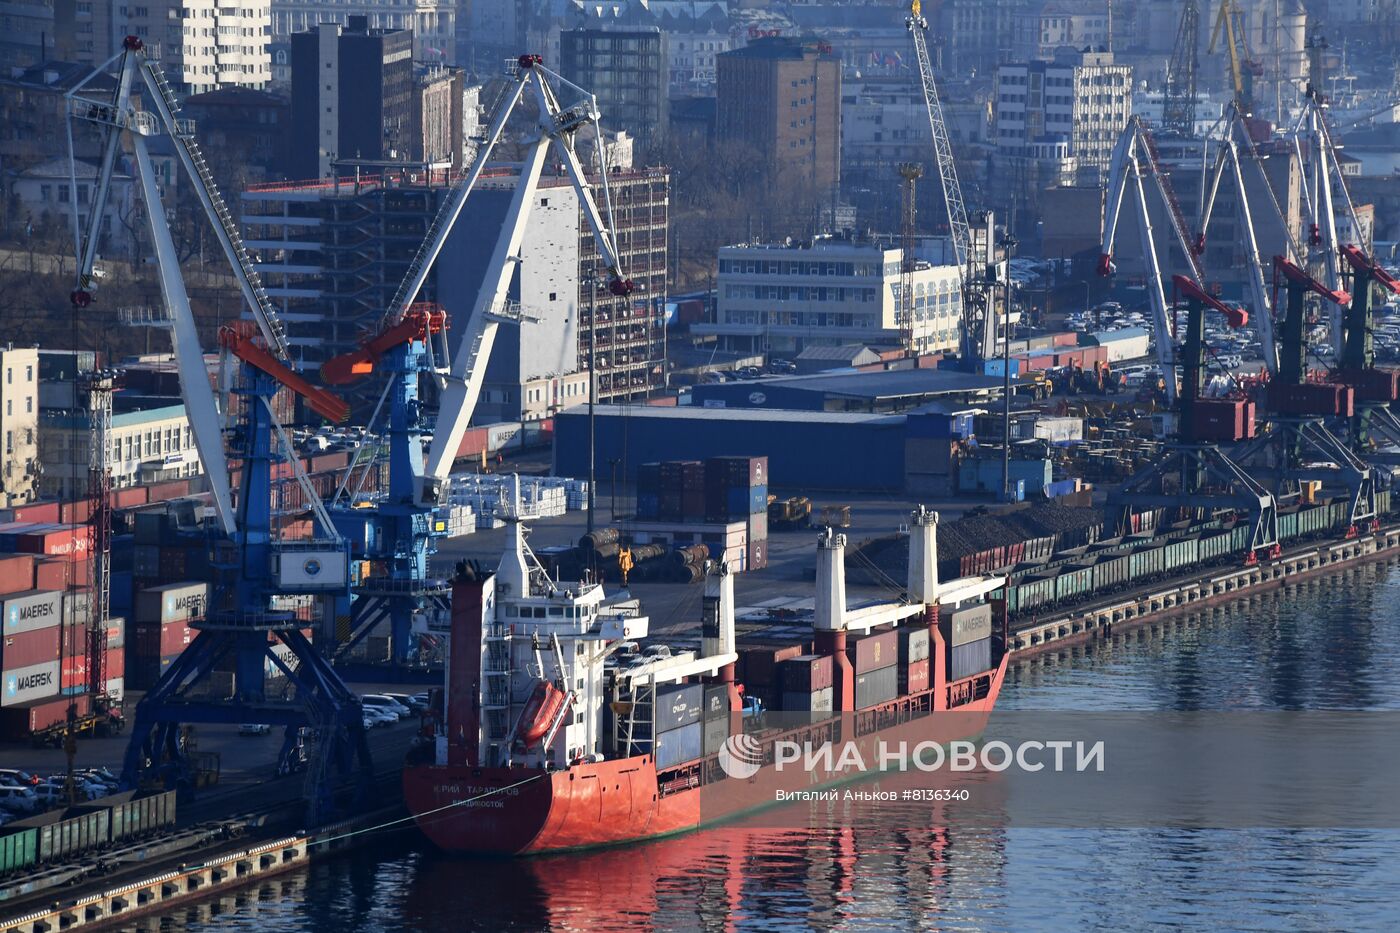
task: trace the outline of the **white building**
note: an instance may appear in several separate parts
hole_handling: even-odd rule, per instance
[[[1088,48],[1095,50],[1106,49],[1109,43],[1109,5],[1107,0],[1048,0],[1040,3],[1033,3],[1015,18],[1013,54],[1017,59],[1051,59],[1059,49],[1068,47],[1077,50]]]
[[[39,228],[71,230],[71,212],[76,199],[81,229],[87,229],[89,207],[97,174],[96,166],[84,161],[76,161],[70,174],[70,162],[64,158],[40,163],[20,173],[11,182],[10,195],[16,205],[16,218]],[[138,200],[132,176],[118,168],[113,175],[104,213],[99,255],[125,259],[134,258],[137,240],[135,232],[145,220],[135,215]],[[77,175],[77,191],[73,191],[72,174]]]
[[[894,347],[901,341],[900,327],[902,250],[880,240],[823,237],[800,245],[736,245],[720,249],[716,323],[691,325],[694,333],[716,335],[722,349],[740,352],[793,355],[810,346],[837,346],[857,343]],[[917,261],[911,276],[913,310],[912,331],[915,351],[925,354],[958,347],[961,304],[959,268]]]
[[[0,349],[0,435],[4,457],[0,459],[0,506],[8,507],[33,501],[39,497],[40,454],[37,444],[38,410],[38,351],[35,347],[19,348],[9,345]]]
[[[81,62],[100,63],[120,50],[124,36],[135,35],[144,41],[148,55],[159,60],[171,84],[183,94],[203,93],[227,86],[265,87],[272,78],[267,36],[271,18],[269,0],[240,0],[239,5],[226,5],[215,0],[145,0],[140,6],[123,0],[79,0],[55,7],[56,28],[59,33],[59,47]]]
[[[111,447],[107,459],[114,489],[190,477],[202,474],[202,467],[183,404],[158,404],[154,407],[114,412],[110,432]],[[88,481],[91,427],[85,408],[45,409],[40,425],[39,452],[43,466],[41,490],[45,498],[84,495]]]
[[[1033,61],[999,66],[996,74],[994,143],[999,157],[1027,158],[1034,155],[1036,144],[1062,140],[1069,142],[1068,156],[1074,158],[1084,182],[1095,183],[1106,173],[1116,141],[1133,110],[1131,66],[1114,64],[1112,52],[1075,52],[1058,54],[1053,62]]]

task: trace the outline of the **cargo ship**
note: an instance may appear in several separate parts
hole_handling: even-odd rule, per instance
[[[760,773],[730,774],[736,747],[761,770],[772,770],[772,744],[781,738],[819,742],[835,733],[867,745],[886,735],[916,734],[947,740],[975,735],[997,701],[1007,664],[1004,608],[988,599],[1005,583],[998,577],[963,578],[939,584],[936,557],[937,513],[921,508],[911,514],[908,588],[897,602],[847,604],[843,537],[826,528],[816,539],[816,586],[811,600],[773,602],[768,624],[735,625],[734,575],[722,561],[707,567],[697,638],[647,639],[650,622],[626,591],[608,596],[598,582],[555,580],[532,555],[519,521],[494,573],[463,573],[454,581],[450,617],[425,620],[429,630],[450,640],[442,696],[402,772],[405,800],[423,834],[449,853],[519,855],[617,845],[689,831],[773,805]],[[853,779],[833,770],[800,777],[807,788]]]

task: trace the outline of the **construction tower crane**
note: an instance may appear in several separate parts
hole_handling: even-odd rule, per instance
[[[192,623],[196,637],[138,704],[121,777],[125,786],[188,786],[198,767],[187,741],[187,723],[264,723],[286,727],[278,767],[288,770],[302,766],[308,741],[314,742],[307,771],[308,818],[319,821],[333,812],[344,780],[366,794],[372,772],[360,703],[301,632],[303,623],[276,601],[284,595],[348,593],[348,553],[300,466],[289,437],[274,416],[270,400],[284,386],[303,395],[319,411],[333,416],[344,413],[329,393],[316,389],[286,366],[286,342],[228,212],[212,181],[189,122],[178,119],[179,103],[139,37],[127,36],[120,51],[67,93],[70,141],[76,124],[91,124],[105,135],[102,160],[85,230],[76,229],[79,259],[73,303],[80,310],[91,307],[93,271],[114,165],[124,145],[133,153],[165,306],[161,322],[170,329],[187,414],[212,492],[218,524],[188,543],[209,548],[213,580],[203,619]],[[148,138],[163,132],[171,134],[179,160],[224,249],[254,319],[222,330],[220,343],[242,363],[223,409],[215,399],[149,151]],[[274,464],[289,466],[314,514],[321,536],[299,541],[284,540],[271,510]],[[224,447],[223,419],[237,408],[231,444],[241,464],[238,501],[230,496],[229,458]],[[115,65],[118,75],[115,94],[103,98],[86,90],[94,77]],[[291,699],[280,699],[267,691],[268,671],[284,674],[292,690]],[[232,684],[211,677],[218,671],[232,671]]]
[[[943,114],[926,40],[927,20],[921,14],[921,0],[912,0],[910,14],[906,19],[906,27],[912,38],[925,108],[929,122],[935,161],[947,215],[954,263],[959,269],[963,306],[963,323],[960,357],[973,363],[994,357],[997,344],[997,326],[984,271],[990,256],[992,223],[990,215],[984,215],[987,231],[975,239],[958,177],[949,134]]]
[[[358,349],[328,361],[321,370],[325,382],[342,385],[369,373],[382,358],[388,374],[390,490],[377,509],[336,508],[333,519],[364,557],[384,561],[389,569],[384,578],[363,583],[352,606],[349,637],[338,651],[345,653],[387,619],[390,623],[392,657],[399,662],[408,659],[413,631],[431,631],[436,622],[446,623],[448,583],[428,579],[432,510],[440,506],[442,493],[479,395],[498,324],[521,321],[523,314],[505,301],[545,159],[551,148],[568,173],[598,246],[601,263],[610,274],[609,293],[625,298],[635,287],[625,275],[615,241],[603,146],[597,146],[597,172],[604,196],[602,209],[574,148],[578,131],[600,124],[595,96],[545,67],[538,55],[521,55],[509,67],[510,84],[472,167],[448,195],[383,318],[380,330]],[[447,316],[440,307],[414,303],[460,216],[475,183],[528,89],[537,107],[518,182],[478,294],[448,368],[437,363],[447,361]],[[445,378],[436,417],[428,418],[419,403],[419,382],[424,376]],[[433,436],[425,463],[421,437]]]
[[[1168,66],[1163,105],[1163,124],[1165,128],[1184,137],[1194,136],[1196,108],[1198,102],[1197,85],[1199,30],[1199,0],[1186,0],[1172,54]]]
[[[1254,108],[1254,79],[1262,74],[1262,65],[1252,55],[1249,48],[1242,12],[1233,0],[1220,0],[1208,50],[1208,54],[1215,55],[1220,44],[1224,40],[1234,101],[1240,112],[1247,116],[1252,116]]]

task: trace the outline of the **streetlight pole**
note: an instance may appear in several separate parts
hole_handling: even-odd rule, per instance
[[[1008,502],[1012,500],[1010,472],[1010,439],[1011,389],[1010,356],[1011,322],[1011,278],[1009,274],[1009,259],[1018,242],[1014,236],[1008,232],[1003,235],[1000,245],[1004,252],[1005,267],[1003,272],[1004,304],[1002,317],[1003,346],[1003,501]]]
[[[586,279],[589,291],[588,352],[589,392],[587,401],[588,443],[587,532],[591,534],[595,527],[594,511],[596,506],[595,445],[595,397],[597,393],[597,381],[595,361],[596,337],[596,273],[590,270]]]

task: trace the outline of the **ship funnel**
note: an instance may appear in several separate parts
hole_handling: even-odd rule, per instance
[[[710,561],[707,565],[702,606],[702,653],[706,658],[732,653],[735,649],[734,577],[723,561]]]
[[[846,605],[844,561],[845,536],[837,534],[827,527],[818,537],[816,575],[814,628],[819,631],[839,631],[845,629],[844,616]]]
[[[921,505],[911,514],[909,540],[907,587],[910,603],[929,605],[938,602],[937,535],[938,513]]]
[[[510,522],[511,541],[503,553],[497,571],[497,584],[502,590],[502,594],[517,598],[529,596],[529,574],[525,556],[525,529],[523,523],[516,518]]]

